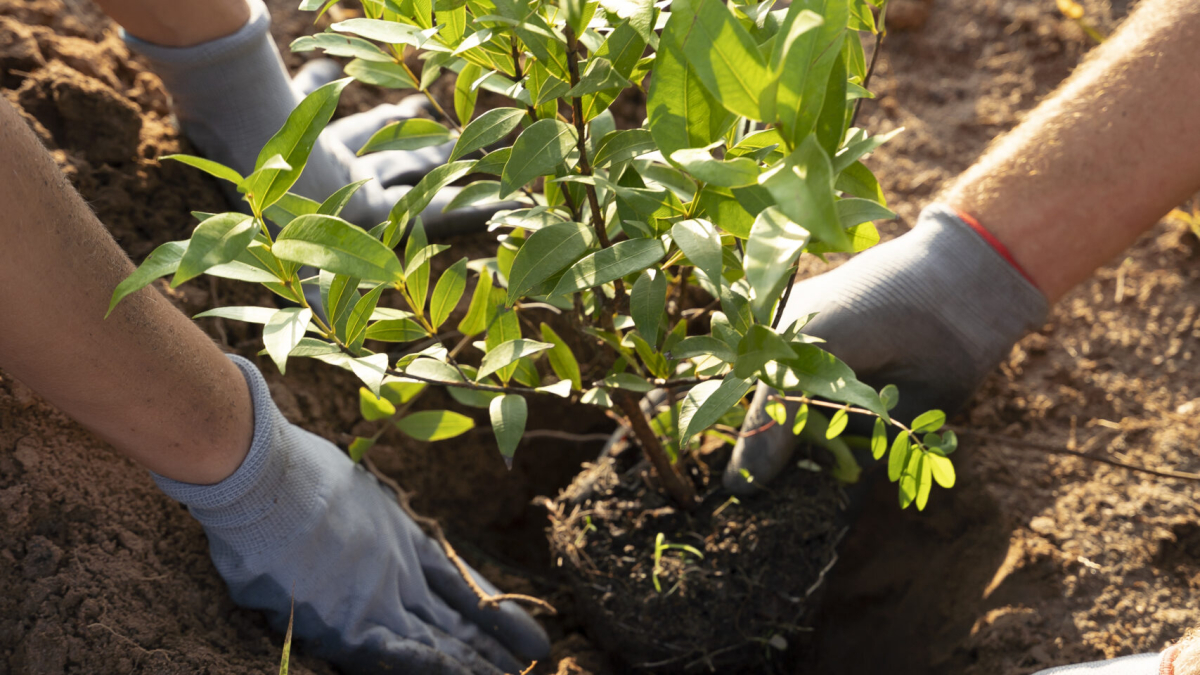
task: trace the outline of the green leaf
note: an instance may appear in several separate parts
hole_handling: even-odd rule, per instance
[[[257,229],[253,217],[239,213],[224,213],[204,220],[196,228],[186,249],[183,253],[171,283],[172,288],[203,273],[211,267],[232,261],[247,248]]]
[[[484,332],[487,327],[486,321],[491,292],[493,284],[492,273],[485,269],[480,273],[467,313],[456,328],[465,336],[471,336]]]
[[[472,429],[475,425],[472,419],[456,412],[445,410],[436,410],[413,413],[395,422],[396,427],[405,434],[417,440],[430,442],[448,439],[458,436]]]
[[[715,286],[721,284],[722,258],[722,246],[719,233],[711,223],[703,220],[690,219],[678,222],[672,226],[671,235],[676,244],[693,264],[705,274]]]
[[[845,134],[849,113],[852,109],[853,101],[847,99],[847,73],[844,59],[839,52],[829,77],[823,106],[818,117],[814,133],[819,143],[828,155],[832,157],[840,146]]]
[[[360,411],[363,418],[369,421],[376,421],[392,417],[396,412],[396,408],[389,400],[377,396],[365,387],[360,387]]]
[[[953,488],[956,482],[956,472],[952,461],[947,457],[935,451],[928,454],[927,459],[930,465],[933,479],[941,486],[948,489]]]
[[[366,328],[365,339],[377,340],[382,342],[397,343],[411,342],[425,338],[429,334],[416,321],[406,318],[401,319],[388,319],[377,321]]]
[[[338,338],[345,339],[345,320],[349,316],[345,313],[360,298],[357,289],[360,282],[358,278],[334,274],[323,269],[319,276],[319,281],[322,303],[328,318],[336,330]]]
[[[624,276],[644,269],[660,260],[665,254],[665,248],[659,239],[637,239],[623,241],[585,257],[568,270],[550,295],[554,296],[563,295],[598,286]]]
[[[475,181],[464,187],[443,207],[442,212],[447,213],[454,210],[468,207],[478,204],[490,204],[500,202],[499,196],[500,186],[499,181],[481,180]]]
[[[836,201],[836,208],[840,225],[844,228],[848,228],[871,221],[892,219],[896,217],[895,213],[873,201],[863,199],[847,198]]]
[[[388,226],[385,232],[384,244],[389,248],[397,246],[403,234],[403,229],[410,219],[420,214],[430,203],[438,191],[471,172],[475,164],[475,161],[457,161],[436,167],[430,171],[410,190],[399,199],[389,213]]]
[[[579,97],[612,89],[622,89],[630,85],[629,81],[614,69],[611,62],[607,59],[602,57],[593,57],[588,63],[586,70],[581,76],[579,82],[562,97]]]
[[[498,176],[502,173],[504,167],[511,155],[512,150],[511,147],[504,147],[488,153],[486,156],[479,160],[473,168],[473,172],[483,173]]]
[[[753,380],[737,378],[731,375],[721,380],[710,380],[701,383],[689,390],[680,408],[679,425],[684,431],[680,436],[680,446],[685,448],[694,435],[708,428],[718,420],[733,406],[737,404],[753,384]]]
[[[484,113],[474,120],[467,124],[455,145],[450,157],[450,161],[454,161],[461,157],[499,141],[504,138],[520,125],[526,114],[523,110],[512,108],[494,108]]]
[[[483,73],[483,69],[477,64],[471,63],[464,66],[457,76],[454,92],[454,107],[461,126],[469,128],[476,104],[478,91],[473,85]],[[449,161],[453,161],[467,152],[459,154],[452,154]]]
[[[540,329],[544,341],[553,345],[547,353],[551,368],[560,379],[570,381],[574,390],[582,390],[580,369],[574,354],[564,341],[549,325],[542,323]]]
[[[464,293],[468,258],[464,257],[455,263],[442,274],[434,290],[430,306],[431,323],[435,331],[442,325],[456,306]]]
[[[608,375],[601,383],[604,387],[611,389],[622,389],[639,393],[646,393],[654,389],[654,385],[644,378],[632,373],[625,372]]]
[[[411,75],[404,67],[397,63],[372,61],[356,58],[344,67],[344,72],[348,75],[361,82],[372,85],[396,89],[417,89],[418,85]]]
[[[838,437],[845,429],[848,423],[848,412],[844,409],[840,409],[835,412],[828,425],[825,434],[826,439],[831,440]]]
[[[887,204],[884,194],[877,180],[869,169],[860,162],[854,162],[840,173],[836,179],[835,188],[839,191],[873,201],[883,206]]]
[[[375,132],[357,154],[360,156],[367,153],[388,150],[416,150],[421,148],[443,144],[454,138],[450,130],[434,121],[420,118],[410,118],[389,124]]]
[[[671,161],[686,170],[699,181],[716,186],[733,188],[756,185],[759,174],[758,162],[744,157],[721,161],[714,159],[707,149],[685,149],[673,152],[670,157]]]
[[[506,303],[510,306],[530,289],[559,272],[578,259],[595,242],[596,236],[592,227],[580,223],[566,222],[547,226],[532,233],[517,253],[508,276],[509,282]]]
[[[517,395],[504,395],[491,400],[489,410],[492,426],[502,456],[508,469],[511,470],[513,457],[524,433],[527,419],[527,403],[523,396]]]
[[[800,435],[807,423],[809,415],[809,408],[808,404],[801,404],[794,419],[792,430],[794,435]]]
[[[445,244],[439,247],[430,247],[422,221],[419,216],[411,229],[405,250],[405,278],[408,295],[416,304],[411,308],[419,314],[424,312],[429,280],[430,268],[428,262],[431,257],[445,248]]]
[[[700,356],[711,355],[727,363],[734,363],[737,358],[736,352],[722,340],[711,336],[701,335],[688,337],[675,344],[669,351],[669,356],[673,359],[688,359]]]
[[[545,119],[534,123],[524,130],[513,145],[512,154],[501,175],[501,197],[505,197],[540,176],[554,173],[555,168],[569,162],[576,150],[577,134],[573,127],[556,119]]]
[[[770,87],[771,93],[766,97],[773,100],[774,120],[779,122],[791,147],[795,147],[813,131],[824,103],[828,80],[841,51],[848,15],[847,0],[800,0],[791,4],[775,42],[771,63],[777,82]],[[819,25],[814,25],[813,12],[824,21]]]
[[[418,27],[393,21],[365,18],[354,18],[332,24],[329,28],[340,33],[350,33],[370,40],[392,44],[410,44],[418,48],[424,41],[424,37]]]
[[[297,217],[279,233],[272,251],[279,259],[312,266],[335,273],[370,281],[392,282],[404,279],[403,267],[393,251],[364,230],[338,217],[315,214]]]
[[[795,359],[796,355],[789,343],[767,326],[759,324],[751,326],[739,343],[734,375],[740,378],[750,378],[766,364],[771,361]]]
[[[650,25],[655,8],[649,3],[643,3],[638,11],[638,15],[620,23],[594,53],[593,57],[606,59],[612,64],[614,71],[624,78],[631,80],[633,84],[640,85],[645,76],[645,72],[638,69],[639,62],[646,48],[648,36],[652,34]],[[611,89],[593,94],[585,95],[581,103],[584,119],[591,120],[609,107],[623,89]]]
[[[886,425],[881,418],[876,418],[870,443],[873,457],[877,460],[881,459],[887,450],[887,434]]]
[[[317,213],[321,207],[321,203],[289,192],[285,194],[274,204],[264,209],[264,216],[274,222],[281,228],[286,226],[298,216]]]
[[[517,338],[503,343],[489,350],[483,358],[476,378],[477,382],[498,371],[521,358],[552,348],[555,344]]]
[[[770,419],[771,419],[777,424],[782,425],[786,423],[787,413],[786,407],[782,401],[773,400],[764,405],[764,410]]]
[[[394,405],[401,405],[407,403],[427,386],[425,383],[419,382],[392,380],[383,384],[380,392],[382,396]]]
[[[746,243],[743,265],[747,280],[753,290],[752,311],[759,321],[766,322],[777,301],[784,282],[795,273],[793,266],[809,240],[809,232],[784,214],[778,207],[770,207],[760,213],[755,220]]]
[[[930,455],[927,453],[920,453],[919,460],[915,474],[917,478],[917,494],[915,499],[918,510],[923,511],[927,504],[931,491],[932,483]]]
[[[667,291],[667,277],[661,269],[652,268],[643,271],[634,284],[630,296],[630,312],[638,331],[650,345],[657,345],[661,319],[665,311]]]
[[[393,58],[371,42],[357,37],[327,32],[308,36],[303,36],[296,39],[289,45],[292,52],[304,52],[320,49],[324,51],[326,55],[356,58],[377,62],[394,62]]]
[[[386,284],[380,284],[359,299],[348,316],[345,331],[346,339],[352,351],[357,351],[361,347],[369,320],[375,309],[382,291],[386,288]]]
[[[217,162],[200,157],[182,154],[163,155],[160,159],[174,160],[201,170],[215,177],[231,182],[235,185],[240,184],[244,179],[238,172]]]
[[[323,215],[338,216],[356,192],[364,185],[372,179],[366,178],[347,185],[337,190],[324,201],[318,208],[316,212]]]
[[[594,168],[602,168],[611,163],[620,163],[658,149],[649,130],[641,129],[631,129],[614,131],[604,136],[597,149],[593,162]]]
[[[680,25],[671,36],[682,50],[687,62],[707,88],[727,109],[743,117],[758,121],[763,119],[760,103],[760,97],[769,80],[769,73],[755,42],[726,6],[718,0],[675,0],[671,6],[672,14],[668,24],[676,22]]]
[[[278,310],[274,308],[253,306],[227,306],[212,309],[195,315],[192,319],[206,318],[210,317],[221,318],[258,324],[266,324]]]
[[[349,446],[348,453],[353,462],[359,463],[365,455],[375,443],[374,439],[361,437],[356,437]]]
[[[175,272],[188,246],[189,241],[171,241],[158,246],[131,275],[120,282],[114,290],[105,317],[107,318],[122,299],[148,285],[156,279]]]
[[[816,138],[810,135],[804,139],[800,146],[782,165],[761,177],[760,182],[776,199],[779,210],[791,220],[798,223],[812,234],[814,238],[834,246],[836,250],[849,250],[850,244],[837,216],[829,160]]]
[[[881,134],[852,143],[842,149],[831,159],[833,174],[839,174],[863,156],[871,152],[903,131],[903,126],[885,134]]]
[[[906,431],[901,431],[893,441],[890,450],[888,468],[888,476],[890,481],[894,482],[898,481],[907,462],[910,449],[909,433]]]
[[[647,113],[651,133],[661,153],[668,157],[677,150],[698,147],[706,147],[722,136],[732,116],[708,91],[678,49],[673,46],[671,35],[679,30],[679,21],[669,21],[660,40],[647,100]]]
[[[899,401],[899,391],[895,384],[889,384],[880,389],[880,398],[885,408],[890,411],[898,405]]]
[[[911,427],[913,434],[924,433],[930,433],[938,431],[944,424],[946,420],[946,416],[944,412],[940,410],[930,410],[918,416],[913,422]]]
[[[319,87],[303,99],[291,113],[281,130],[270,138],[259,153],[255,166],[256,171],[263,168],[267,161],[279,154],[288,165],[289,169],[269,169],[261,172],[247,187],[247,197],[261,211],[277,201],[287,192],[300,176],[319,135],[329,121],[336,109],[341,92],[352,79],[344,78]]]
[[[278,310],[265,325],[263,332],[263,341],[268,354],[276,364],[281,373],[285,373],[286,361],[292,349],[296,347],[304,336],[312,316],[312,311],[307,308],[297,308],[293,307]]]
[[[785,390],[802,389],[813,394],[841,402],[861,406],[888,420],[887,413],[878,395],[872,388],[856,379],[852,370],[836,357],[814,345],[793,342],[789,345],[797,354],[796,358],[787,360],[785,364],[790,377],[781,382],[771,382],[774,387]]]

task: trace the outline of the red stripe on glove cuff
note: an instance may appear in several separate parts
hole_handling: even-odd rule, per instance
[[[956,210],[956,214],[969,226],[978,234],[1033,286],[1037,289],[1037,285],[1033,280],[1017,262],[1006,247],[991,233],[980,225],[980,223],[972,216],[964,212]]]

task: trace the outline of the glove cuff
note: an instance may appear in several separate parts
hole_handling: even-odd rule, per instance
[[[187,506],[193,517],[202,524],[211,538],[215,556],[219,543],[227,546],[244,557],[290,540],[307,529],[320,514],[329,470],[315,444],[296,441],[297,430],[285,419],[274,404],[267,385],[261,374],[251,362],[236,355],[227,355],[240,369],[249,388],[254,410],[254,431],[250,450],[237,470],[221,482],[211,485],[189,484],[152,473],[153,479],[164,493]]]
[[[246,56],[257,50],[264,36],[269,37],[270,15],[262,0],[247,0],[250,13],[247,23],[233,34],[188,47],[171,47],[159,45],[131,35],[122,28],[119,33],[128,47],[150,61],[156,72],[165,67],[217,67]]]
[[[891,264],[916,266],[924,270],[921,276],[923,289],[910,289],[912,296],[924,296],[920,300],[938,305],[937,312],[951,329],[959,334],[959,341],[979,362],[994,363],[1026,332],[1036,330],[1044,323],[1048,310],[1048,300],[1031,282],[1020,268],[1015,266],[983,236],[950,207],[934,203],[923,210],[914,229],[903,238],[909,254],[891,258]]]

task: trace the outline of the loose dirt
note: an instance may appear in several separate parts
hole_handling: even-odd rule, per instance
[[[1051,665],[1158,649],[1200,622],[1200,522],[1195,484],[1147,476],[1026,448],[1018,442],[975,442],[964,435],[955,490],[936,491],[925,514],[898,511],[891,486],[878,486],[826,579],[815,631],[792,646],[796,673],[1028,673]],[[13,379],[0,372],[0,673],[269,672],[276,668],[282,637],[270,631],[260,615],[233,607],[207,557],[205,536],[183,509],[157,492],[144,471],[117,456]],[[1196,472],[1200,381],[1196,367],[1200,243],[1183,225],[1164,222],[1058,305],[1043,329],[1022,341],[955,422],[960,428],[1057,443],[1144,465]],[[127,53],[111,25],[85,0],[0,0],[0,88],[17,104],[72,181],[135,261],[164,241],[186,237],[194,222],[188,212],[222,208],[218,186],[184,167],[156,161],[163,154],[190,150],[170,120],[168,98],[157,79]],[[895,0],[894,23],[873,86],[880,96],[864,109],[863,125],[877,132],[904,125],[908,130],[870,160],[901,217],[884,234],[902,233],[938,190],[1065,76],[1090,47],[1085,35],[1047,0]],[[510,474],[485,435],[433,446],[394,440],[373,450],[374,461],[417,495],[417,508],[442,519],[463,552],[506,589],[543,595],[563,611],[547,622],[556,646],[545,673],[618,673],[582,630],[583,613],[552,564],[545,538],[546,512],[530,500],[562,489],[601,445],[540,439],[523,444]],[[344,446],[359,423],[352,378],[319,364],[298,364],[285,380],[263,362],[275,396],[287,417]],[[238,283],[189,283],[168,295],[187,313],[223,304],[272,303],[272,299]],[[591,433],[612,427],[603,417],[546,404],[532,425]],[[204,328],[230,350],[252,357],[258,346],[254,332],[231,322],[204,320]],[[271,0],[280,44],[311,29],[293,0]],[[341,111],[352,112],[397,95],[354,86]],[[1107,31],[1128,7],[1087,1],[1088,18]],[[332,667],[300,654],[294,672],[333,673]]]

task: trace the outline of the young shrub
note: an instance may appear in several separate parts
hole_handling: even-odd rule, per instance
[[[264,324],[265,350],[282,371],[291,358],[313,358],[351,371],[363,381],[362,414],[381,425],[373,437],[355,439],[349,451],[356,460],[390,427],[423,442],[450,439],[472,428],[472,418],[448,410],[409,412],[427,385],[445,386],[460,404],[487,409],[501,454],[510,465],[528,418],[525,396],[539,391],[623,413],[666,492],[685,509],[696,502],[696,488],[682,470],[700,439],[730,417],[760,379],[806,404],[791,423],[798,434],[817,417],[815,407],[832,409],[818,441],[836,441],[850,412],[878,417],[871,446],[899,485],[901,504],[925,507],[933,481],[952,486],[954,434],[938,434],[945,416],[935,410],[906,425],[889,417],[895,391],[876,392],[803,333],[804,321],[779,324],[800,255],[861,251],[879,241],[873,220],[893,218],[878,183],[860,159],[888,139],[851,126],[869,74],[860,35],[881,31],[868,0],[796,0],[785,8],[714,0],[673,0],[666,8],[641,0],[362,0],[362,15],[293,42],[292,49],[348,58],[346,77],[308,95],[264,149],[249,177],[197,157],[171,157],[238,185],[250,213],[204,214],[191,239],[162,245],[114,292],[112,304],[156,278],[174,273],[173,286],[202,273],[262,284],[284,299],[285,308],[225,307],[202,314]],[[418,92],[428,98],[441,119],[395,122],[368,139],[361,153],[454,143],[449,162],[433,170],[394,205],[386,221],[367,231],[338,217],[358,183],[318,203],[289,192],[350,80]],[[505,201],[490,225],[502,233],[495,257],[457,261],[435,280],[429,262],[448,248],[428,241],[420,216],[439,189],[468,181],[448,209]],[[605,358],[583,367],[566,340],[544,323],[536,334],[525,320],[548,306],[571,317],[574,332],[600,346]],[[647,118],[639,128],[619,128],[608,107],[635,88],[645,94]],[[676,419],[649,419],[638,403],[656,387],[682,393]],[[455,76],[454,101],[438,101],[429,87],[445,72]],[[836,451],[839,478],[853,480],[859,471],[848,451]],[[508,106],[476,111],[480,89],[507,98]],[[701,288],[713,302],[685,308],[688,287]],[[412,345],[400,356],[367,348],[368,343]],[[476,365],[458,358],[468,344],[485,353]],[[301,8],[324,12],[334,1],[305,0]],[[404,311],[379,305],[384,293],[398,297]],[[469,302],[465,318],[448,326],[452,309]],[[412,51],[424,62],[419,73],[403,58]],[[889,445],[887,427],[901,430]]]

